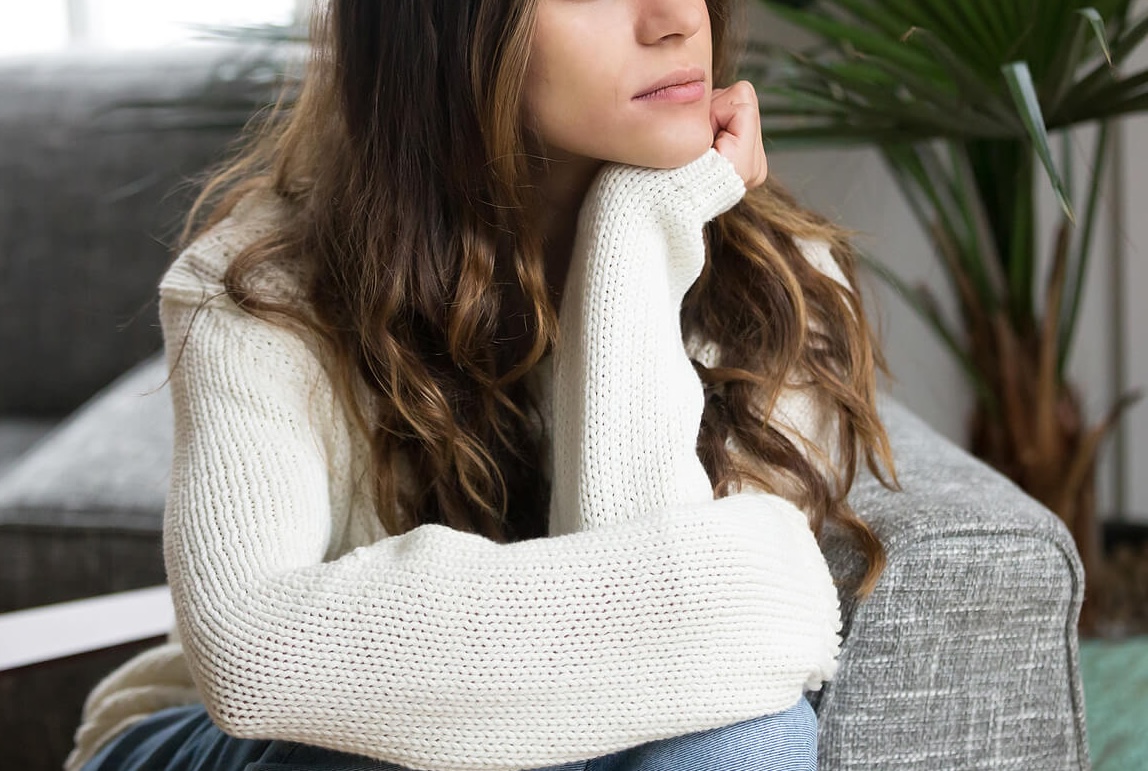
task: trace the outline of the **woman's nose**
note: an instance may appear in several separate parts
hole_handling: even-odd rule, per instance
[[[635,0],[636,33],[639,41],[647,45],[657,44],[668,39],[679,38],[683,40],[693,37],[704,25],[708,12],[705,0]]]

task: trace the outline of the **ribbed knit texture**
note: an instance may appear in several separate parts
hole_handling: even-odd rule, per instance
[[[175,457],[164,527],[165,560],[179,624],[172,642],[151,654],[153,678],[168,679],[183,665],[214,721],[232,736],[293,740],[435,771],[505,771],[559,764],[786,709],[835,673],[840,628],[836,591],[804,514],[785,498],[750,490],[716,501],[695,450],[703,396],[677,324],[681,300],[704,264],[702,225],[738,202],[745,189],[731,163],[712,150],[687,166],[667,171],[612,165],[598,176],[583,208],[560,318],[560,339],[543,403],[553,404],[551,537],[503,545],[434,523],[394,537],[382,532],[363,488],[368,449],[339,406],[316,353],[297,335],[253,318],[221,295],[195,314],[202,297],[220,292],[222,271],[242,246],[275,226],[246,199],[229,218],[183,253],[162,281],[160,312],[170,363],[183,356],[170,381],[175,416]],[[73,771],[124,721],[130,690],[145,687],[132,659],[92,693],[67,768]],[[155,674],[156,660],[169,662],[161,678]]]
[[[704,503],[713,499],[712,487],[695,451],[704,402],[702,385],[686,353],[679,321],[682,299],[702,270],[705,258],[703,224],[739,201],[746,189],[728,162],[714,151],[690,166],[668,171],[615,166],[597,177],[580,215],[575,251],[560,316],[560,344],[555,355],[554,378],[562,387],[555,389],[553,409],[553,487],[550,534],[568,533],[631,519],[672,506]]]

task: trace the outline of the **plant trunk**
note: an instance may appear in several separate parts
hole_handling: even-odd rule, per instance
[[[1096,630],[1095,605],[1096,576],[1100,557],[1097,530],[1095,491],[1096,455],[1085,447],[1087,433],[1078,392],[1070,383],[1058,385],[1051,425],[1037,430],[1041,416],[1037,414],[1036,381],[1022,378],[1011,386],[1015,393],[999,393],[1003,411],[1000,419],[992,420],[984,402],[977,402],[969,421],[970,451],[987,462],[1060,517],[1074,538],[1085,572],[1085,599],[1078,628],[1082,634],[1091,634]],[[1072,472],[1073,464],[1084,462],[1084,473]],[[1030,371],[1029,367],[1017,367],[1018,372]]]

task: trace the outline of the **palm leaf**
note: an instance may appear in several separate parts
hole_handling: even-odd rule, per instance
[[[1092,158],[1089,190],[1084,212],[1083,225],[1072,256],[1067,288],[1069,300],[1059,322],[1057,376],[1063,378],[1074,336],[1091,249],[1101,187],[1106,172],[1111,130],[1110,123],[1104,122],[1099,129]]]
[[[797,11],[775,4],[770,6],[776,15],[821,37],[825,42],[834,44],[840,51],[846,44],[860,53],[880,57],[898,63],[906,68],[931,70],[935,67],[928,59],[907,45],[863,26],[852,25],[827,16],[808,11]]]
[[[777,146],[873,145],[881,151],[915,216],[937,244],[947,279],[963,305],[966,324],[989,323],[989,335],[1003,344],[1023,337],[1001,338],[1001,323],[1032,330],[1038,292],[1053,291],[1047,283],[1037,286],[1035,180],[1038,163],[1070,225],[1058,242],[1057,318],[1044,321],[1055,329],[1056,374],[1061,377],[1075,327],[1096,223],[1102,164],[1109,150],[1108,129],[1101,129],[1092,168],[1081,184],[1081,221],[1077,224],[1069,157],[1054,157],[1049,133],[1079,124],[1148,109],[1148,69],[1122,75],[1117,68],[1139,50],[1148,36],[1148,13],[1131,14],[1132,0],[825,0],[799,11],[761,0],[779,15],[807,33],[813,42],[805,48],[757,46],[771,63],[761,84],[763,133]],[[942,321],[927,297],[871,262],[871,268],[925,319],[967,371],[973,370],[952,329]],[[939,140],[950,149],[944,164],[932,148]]]
[[[1046,126],[1030,71],[1025,62],[1012,62],[1004,66],[1002,70],[1018,111],[1036,151],[1046,171],[1063,210],[1070,220],[1075,221],[1075,215],[1062,179],[1053,159]]]

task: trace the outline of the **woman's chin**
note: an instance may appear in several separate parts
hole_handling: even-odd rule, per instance
[[[667,169],[677,168],[686,165],[702,156],[710,147],[710,143],[706,143],[686,147],[655,151],[646,150],[645,152],[636,153],[624,162],[632,165],[652,168]]]
[[[701,157],[713,145],[713,135],[708,123],[702,125],[692,121],[686,125],[666,125],[655,131],[616,131],[613,139],[604,143],[591,141],[572,141],[559,145],[564,153],[576,157],[594,158],[603,161],[652,168],[669,169],[681,167]]]
[[[675,168],[683,166],[699,158],[712,146],[714,136],[707,125],[704,130],[684,131],[677,133],[670,137],[661,137],[653,138],[632,149],[635,159],[627,162],[632,164],[654,168]]]

